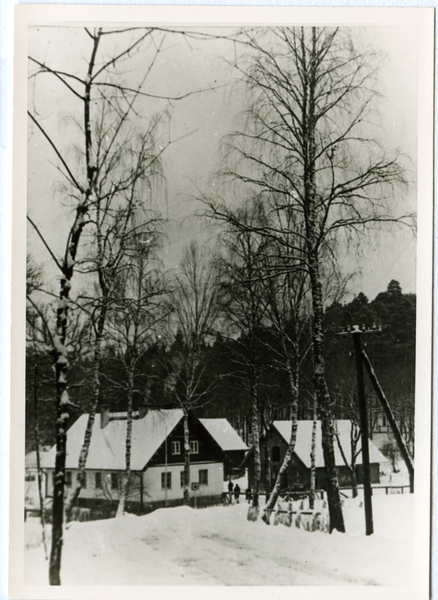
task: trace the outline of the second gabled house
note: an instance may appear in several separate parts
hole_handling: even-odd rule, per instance
[[[274,485],[289,443],[291,431],[291,421],[279,421],[273,422],[261,440],[261,457],[262,477],[261,482],[266,491],[271,491]],[[313,421],[307,420],[298,421],[295,449],[287,471],[284,475],[282,486],[282,490],[310,489],[311,449]],[[321,424],[318,420],[316,431],[315,456],[316,489],[326,489],[326,478],[321,439]],[[347,461],[351,463],[351,448],[350,443],[351,421],[347,420],[339,420],[334,422],[335,430]],[[370,440],[369,445],[371,469],[371,483],[376,484],[380,482],[380,465],[388,461]],[[336,438],[334,444],[336,467],[340,486],[350,487],[351,483],[349,470],[344,460]],[[244,465],[248,467],[249,484],[253,487],[254,475],[254,463],[252,457],[252,452],[248,452]],[[363,483],[362,458],[361,451],[355,459],[357,484]],[[361,441],[359,440],[357,450],[361,449]]]

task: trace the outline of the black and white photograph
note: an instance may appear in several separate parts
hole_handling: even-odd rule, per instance
[[[323,9],[203,7],[17,7],[14,110],[13,327],[11,430],[10,598],[143,598],[145,593],[175,597],[191,586],[192,594],[248,594],[270,598],[318,598],[353,585],[355,598],[427,598],[429,593],[430,525],[432,238],[433,9]]]

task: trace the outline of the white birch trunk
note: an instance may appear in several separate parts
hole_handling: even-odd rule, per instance
[[[283,348],[287,358],[286,362],[287,364],[288,373],[292,396],[291,408],[291,432],[288,447],[281,466],[277,475],[275,484],[266,507],[265,513],[262,519],[266,524],[270,525],[270,517],[275,507],[281,488],[283,476],[287,471],[295,448],[297,433],[298,394],[299,378],[297,360],[292,368],[283,334],[282,336]]]
[[[188,413],[187,409],[183,409],[184,413],[183,423],[184,427],[184,504],[189,506],[190,502],[190,441],[189,434]]]
[[[310,474],[310,485],[309,508],[313,510],[315,501],[316,491],[316,445],[317,423],[317,403],[315,397],[314,401],[313,414],[313,422],[312,431],[311,446],[310,459],[311,463]]]
[[[127,424],[125,446],[125,470],[120,491],[119,504],[118,503],[117,517],[125,515],[125,508],[127,500],[131,475],[131,454],[132,432],[133,393],[134,385],[134,365],[130,363],[128,376],[129,378],[128,400],[127,419]]]
[[[250,383],[251,389],[252,431],[254,454],[254,488],[252,496],[252,503],[249,508],[247,518],[251,521],[257,521],[259,514],[259,498],[261,475],[260,437],[258,404],[257,389],[253,376]]]

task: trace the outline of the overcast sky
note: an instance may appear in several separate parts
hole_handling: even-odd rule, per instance
[[[239,126],[239,111],[244,108],[239,97],[223,86],[231,81],[234,75],[224,59],[233,58],[236,50],[233,44],[225,40],[186,41],[179,36],[169,35],[145,87],[150,93],[173,96],[195,90],[217,87],[216,91],[207,91],[178,102],[162,102],[144,99],[139,104],[140,111],[147,116],[166,108],[170,115],[169,136],[174,140],[185,137],[171,145],[164,158],[167,193],[159,196],[163,210],[170,220],[166,262],[167,267],[177,266],[183,247],[195,234],[202,242],[213,237],[199,223],[187,220],[197,207],[190,198],[196,195],[196,187],[207,193],[214,182],[213,174],[219,167],[219,144],[222,137]],[[381,74],[383,96],[379,104],[382,121],[382,133],[388,147],[399,147],[411,157],[414,176],[417,150],[417,54],[416,31],[411,27],[357,27],[356,38],[387,54]],[[46,233],[49,242],[59,254],[63,251],[66,233],[72,222],[57,186],[60,179],[54,157],[41,135],[31,125],[28,137],[28,212]],[[405,292],[415,292],[415,240],[411,233],[403,231],[392,236],[385,235],[364,248],[357,256],[345,255],[345,269],[360,272],[352,288],[353,294],[362,291],[371,299],[386,287],[390,279],[397,279]],[[73,114],[82,119],[80,103],[49,74],[29,81],[29,106],[38,110],[38,117],[64,152],[82,137],[67,123],[67,118]],[[81,28],[57,28],[52,27],[29,30],[29,54],[59,69],[83,75],[91,41]],[[29,232],[27,249],[50,269],[50,260],[33,232]],[[126,77],[128,81],[137,80],[147,64],[149,54],[143,53],[133,59]],[[412,211],[416,205],[415,185],[410,193],[400,201]],[[111,54],[110,35],[103,40],[109,45],[104,50]]]

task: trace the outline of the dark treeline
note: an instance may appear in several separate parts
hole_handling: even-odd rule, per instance
[[[363,336],[366,349],[405,437],[412,448],[414,432],[416,300],[415,294],[404,294],[397,281],[391,281],[386,291],[380,293],[371,302],[360,292],[351,302],[342,304],[336,302],[327,307],[325,313],[325,341],[327,380],[332,400],[332,410],[335,418],[356,420],[356,378],[351,335],[339,335],[355,324],[373,331]],[[243,336],[233,339],[217,333],[215,338],[202,346],[204,368],[200,384],[202,401],[194,410],[199,417],[227,418],[247,442],[251,442],[251,400],[248,395],[242,371],[242,353],[245,347]],[[290,419],[291,392],[286,371],[277,359],[280,350],[277,335],[265,326],[258,335],[259,409],[262,432],[274,419]],[[134,411],[141,404],[157,407],[176,407],[175,392],[167,386],[173,356],[184,351],[184,340],[178,332],[172,344],[167,346],[157,343],[147,348],[137,362],[134,383]],[[38,421],[41,443],[48,446],[54,443],[55,388],[50,358],[42,352],[33,351],[27,353],[26,426],[26,449],[34,448],[34,399],[36,394],[38,402]],[[127,409],[126,372],[115,348],[110,343],[105,347],[101,368],[102,379],[99,403],[109,405],[112,411],[122,411]],[[71,366],[69,391],[74,409],[71,425],[82,412],[87,412],[90,401],[87,380],[91,375],[91,359],[78,357]],[[301,366],[298,411],[298,419],[312,419],[313,402],[312,361],[309,355]],[[367,384],[371,431],[375,430],[376,420],[379,414],[379,404],[370,385]],[[304,335],[311,336],[310,330]]]
[[[327,360],[327,378],[334,402],[334,416],[341,418],[349,418],[356,413],[354,404],[356,385],[354,360],[349,354],[354,350],[350,336],[338,336],[337,332],[347,330],[348,326],[356,324],[371,330],[375,326],[383,330],[363,335],[365,349],[374,367],[381,385],[396,416],[403,434],[412,452],[414,440],[415,400],[415,347],[416,325],[416,294],[403,294],[399,282],[391,280],[385,292],[379,293],[371,303],[362,292],[351,302],[346,305],[333,304],[326,312],[327,333],[326,338]],[[365,378],[369,409],[370,431],[371,435],[375,428],[380,405],[368,380]]]

